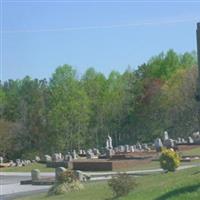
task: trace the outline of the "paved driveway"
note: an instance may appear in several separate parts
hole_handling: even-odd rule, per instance
[[[27,180],[31,179],[30,174],[31,173],[0,173],[0,200],[9,200],[24,196],[29,196],[36,193],[48,191],[48,190],[50,186],[42,186],[24,185],[20,185],[20,181],[23,180]],[[54,176],[54,173],[42,173],[41,175],[44,177]]]

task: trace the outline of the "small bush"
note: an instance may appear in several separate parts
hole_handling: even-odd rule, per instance
[[[108,181],[108,185],[112,190],[115,197],[118,197],[125,196],[132,190],[136,187],[136,184],[134,179],[128,175],[124,173],[125,174],[119,174],[115,176],[114,176]]]
[[[48,195],[58,195],[63,194],[69,192],[75,191],[79,191],[79,190],[83,189],[83,185],[81,183],[77,178],[74,172],[75,171],[70,170],[66,170],[66,171],[60,174],[57,178],[57,182],[52,186],[48,192]]]
[[[83,185],[78,181],[74,181],[70,183],[62,182],[64,183],[58,183],[58,182],[53,185],[48,192],[48,194],[49,196],[54,195],[59,195],[67,193],[67,192],[78,191],[82,189],[83,189]]]
[[[60,183],[72,183],[73,181],[77,181],[77,178],[74,172],[75,171],[70,170],[66,170],[66,171],[62,173],[57,177],[57,181]]]
[[[175,171],[178,166],[179,168],[180,164],[180,157],[178,153],[171,149],[167,149],[163,150],[161,155],[160,158],[160,165],[162,169],[169,171]]]

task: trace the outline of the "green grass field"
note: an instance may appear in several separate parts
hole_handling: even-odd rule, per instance
[[[141,177],[137,177],[136,181],[138,185],[135,190],[129,193],[127,197],[120,198],[120,200],[200,200],[200,167],[196,168],[193,168],[185,170],[174,172],[176,173],[159,174]],[[108,187],[107,182],[97,182],[95,183],[91,183],[85,184],[85,189],[79,192],[70,192],[65,195],[61,195],[49,197],[45,194],[41,194],[36,196],[32,196],[25,198],[19,200],[39,200],[37,199],[46,200],[109,200],[113,199],[111,190]]]
[[[195,155],[199,155],[200,157],[200,147],[195,147],[197,148],[194,148],[190,150],[182,152],[182,155],[187,156]]]

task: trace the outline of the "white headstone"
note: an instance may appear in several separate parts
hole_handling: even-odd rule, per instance
[[[164,131],[164,135],[163,139],[164,141],[169,139],[168,132],[166,131]]]
[[[58,167],[60,168],[56,168],[55,174],[56,180],[58,180],[58,176],[59,177],[61,173],[65,172],[67,170],[63,167]]]
[[[36,181],[40,180],[40,170],[36,169],[33,169],[31,172],[32,181]]]

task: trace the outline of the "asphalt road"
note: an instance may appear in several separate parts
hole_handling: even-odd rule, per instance
[[[4,176],[0,175],[0,185],[5,185],[17,183],[20,183],[20,181],[30,179],[26,176]]]
[[[12,200],[20,197],[29,196],[43,192],[47,192],[49,188],[49,186],[40,186],[24,185],[20,185],[20,181],[23,180],[29,180],[30,178],[30,176],[8,175],[0,175],[0,200]]]

